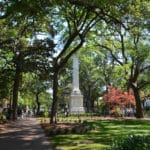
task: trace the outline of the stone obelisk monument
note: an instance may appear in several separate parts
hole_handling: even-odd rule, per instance
[[[72,84],[73,88],[72,90],[71,97],[69,107],[70,112],[71,114],[75,113],[73,114],[78,113],[84,113],[85,111],[83,105],[83,95],[82,95],[80,90],[79,87],[79,63],[78,58],[75,54],[73,58],[73,84],[72,82],[73,86]]]

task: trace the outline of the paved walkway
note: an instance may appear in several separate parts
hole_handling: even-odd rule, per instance
[[[31,118],[27,120],[19,120],[8,125],[8,129],[1,132],[0,135],[0,150],[52,150],[51,146],[48,140],[45,136],[43,131],[37,122],[35,118]]]

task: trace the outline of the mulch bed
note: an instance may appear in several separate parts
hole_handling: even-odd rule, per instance
[[[85,117],[81,118],[83,122],[84,123],[79,122],[73,123],[61,123],[53,124],[45,123],[41,123],[41,126],[44,130],[46,135],[51,135],[66,134],[73,134],[71,133],[79,134],[83,134],[89,132],[91,130],[87,124],[86,125],[86,120],[90,119],[95,120],[119,120],[130,119],[134,119],[136,118],[132,118],[124,117],[126,118],[120,117],[98,117],[92,116],[94,117]]]
[[[41,126],[44,130],[46,135],[51,135],[66,134],[70,134],[74,133],[79,134],[85,132],[84,127],[86,126],[82,123],[61,123],[53,124],[45,123],[41,123]]]
[[[41,123],[42,128],[45,130],[54,129],[59,129],[57,128],[61,129],[70,128],[76,127],[81,125],[81,123],[61,123],[53,124],[45,123]]]

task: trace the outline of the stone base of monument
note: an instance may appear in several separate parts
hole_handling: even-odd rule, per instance
[[[70,114],[80,114],[85,113],[85,110],[83,106],[83,96],[80,94],[71,94],[71,97],[69,106],[69,110]]]

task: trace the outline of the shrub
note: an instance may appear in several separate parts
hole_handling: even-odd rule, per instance
[[[129,136],[128,136],[124,138],[120,138],[114,141],[113,142],[111,149],[112,150],[150,150],[150,136],[142,135],[144,136],[135,135],[131,135]]]
[[[150,117],[150,110],[145,110],[144,113],[144,117]]]
[[[6,121],[6,115],[2,113],[0,113],[0,123],[5,123]]]
[[[37,115],[36,113],[36,117],[45,117],[44,111],[40,111]]]
[[[115,117],[119,117],[122,116],[122,113],[119,107],[112,109],[110,113],[111,113],[111,115]]]

